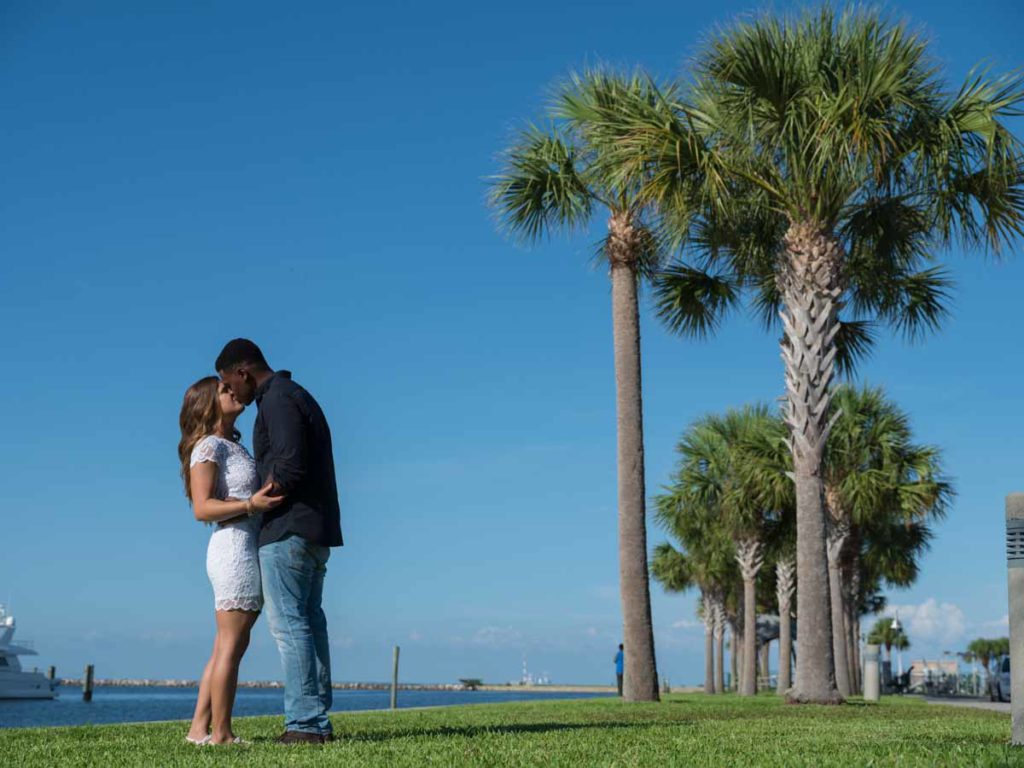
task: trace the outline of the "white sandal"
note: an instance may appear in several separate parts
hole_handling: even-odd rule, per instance
[[[201,746],[208,745],[211,739],[211,735],[207,735],[201,739],[193,739],[192,737],[188,736],[185,737],[186,742],[197,746]]]

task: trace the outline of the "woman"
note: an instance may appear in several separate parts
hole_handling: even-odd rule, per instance
[[[185,490],[198,521],[215,524],[207,551],[207,572],[214,589],[217,632],[211,657],[204,670],[193,720],[186,740],[195,744],[227,744],[241,741],[232,733],[231,718],[240,661],[249,643],[250,631],[263,605],[257,550],[260,513],[277,507],[285,498],[269,496],[270,484],[259,490],[255,461],[240,443],[235,421],[245,408],[216,377],[205,377],[186,391],[180,415],[181,439],[178,450]]]

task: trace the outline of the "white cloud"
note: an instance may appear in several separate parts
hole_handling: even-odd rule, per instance
[[[672,629],[704,629],[704,625],[703,622],[695,619],[681,619],[671,624]]]
[[[417,642],[423,639],[423,635],[417,630],[413,630],[409,635],[409,640],[413,642]]]
[[[891,617],[898,614],[905,632],[912,643],[916,641],[934,641],[949,643],[962,639],[966,632],[966,622],[963,610],[954,603],[940,603],[934,598],[930,598],[919,604],[889,605],[883,615]]]
[[[1004,614],[1001,618],[982,622],[977,625],[980,628],[989,631],[1007,633],[1009,630],[1009,619],[1008,614]]]

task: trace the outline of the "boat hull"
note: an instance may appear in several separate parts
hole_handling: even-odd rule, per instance
[[[53,699],[57,695],[49,679],[41,673],[34,673],[17,672],[5,674],[0,673],[0,699]]]

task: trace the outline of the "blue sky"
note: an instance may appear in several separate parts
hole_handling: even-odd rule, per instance
[[[403,677],[410,680],[515,679],[525,652],[531,669],[563,682],[606,682],[620,631],[616,555],[614,402],[608,281],[588,262],[600,230],[522,250],[498,236],[483,197],[498,152],[520,121],[539,114],[551,85],[573,68],[602,60],[675,76],[704,33],[756,4],[726,0],[715,3],[650,2],[627,10],[619,3],[264,4],[8,3],[0,10],[2,104],[0,310],[5,411],[0,449],[0,600],[10,599],[24,634],[67,675],[94,661],[100,676],[196,677],[212,638],[212,601],[204,567],[207,529],[193,521],[176,476],[177,413],[184,388],[210,370],[223,341],[242,334],[258,341],[275,367],[287,368],[317,396],[333,425],[347,546],[332,555],[325,598],[338,680],[385,679],[393,643],[402,644]],[[1005,632],[1004,494],[1024,489],[1021,308],[1024,262],[950,253],[947,258],[958,283],[953,314],[942,332],[915,346],[887,337],[860,374],[885,388],[911,413],[920,440],[942,445],[960,494],[913,589],[890,595],[905,617],[915,649],[933,656],[979,635]],[[648,486],[653,494],[672,469],[674,444],[686,424],[706,411],[778,395],[783,377],[774,339],[747,316],[734,316],[712,342],[670,338],[645,309],[643,337]],[[951,80],[959,80],[980,59],[1002,70],[1020,66],[1019,31],[1024,15],[1018,2],[915,2],[890,6],[923,26]],[[660,672],[674,683],[695,683],[702,671],[693,597],[666,596],[653,589]],[[261,679],[280,676],[276,652],[261,621],[241,675]]]

